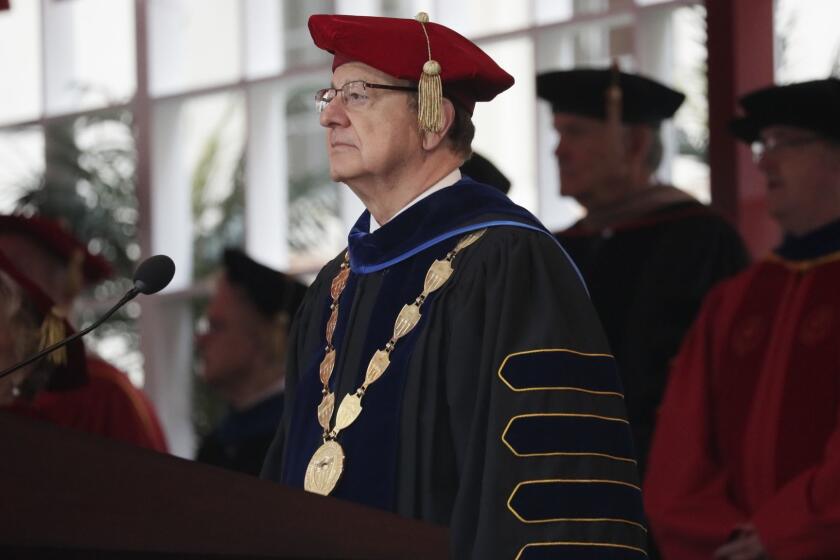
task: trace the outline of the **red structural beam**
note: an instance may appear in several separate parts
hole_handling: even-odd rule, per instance
[[[736,225],[754,256],[761,256],[779,241],[779,229],[767,214],[764,180],[752,161],[749,149],[732,137],[728,130],[728,123],[736,115],[737,99],[749,91],[772,84],[774,77],[773,40],[773,0],[706,0],[707,18],[709,118],[710,137],[709,150],[712,204]]]

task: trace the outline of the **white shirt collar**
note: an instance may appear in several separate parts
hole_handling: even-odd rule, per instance
[[[412,200],[395,214],[392,219],[420,201],[429,196],[437,192],[453,185],[461,180],[462,176],[459,167],[455,169],[436,183]],[[382,227],[371,214],[370,223],[370,234]]]

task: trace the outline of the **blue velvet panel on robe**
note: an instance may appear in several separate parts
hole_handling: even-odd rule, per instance
[[[633,463],[635,455],[631,442],[629,425],[624,419],[610,418],[584,414],[562,414],[543,413],[525,415],[512,418],[502,438],[516,455],[523,456],[586,454],[616,457]]]
[[[564,349],[551,349],[538,351],[524,352],[510,356],[500,368],[499,376],[515,391],[554,389],[564,389],[619,394],[623,392],[618,380],[615,359],[609,355],[588,355]],[[558,379],[563,379],[562,384],[558,384]]]
[[[641,491],[639,487],[622,481],[602,480],[550,479],[523,482],[515,488],[509,501],[509,507],[522,522],[546,522],[577,519],[582,521],[609,520],[638,524],[638,520],[643,518],[639,498]]]

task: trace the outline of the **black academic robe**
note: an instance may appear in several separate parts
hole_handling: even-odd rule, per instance
[[[454,258],[454,275],[425,302],[418,327],[397,343],[387,372],[365,393],[360,417],[338,436],[346,454],[345,471],[332,495],[452,528],[452,558],[643,558],[646,539],[637,473],[618,374],[600,325],[577,271],[553,238],[534,217],[491,188],[466,179],[417,203],[371,234],[368,213],[364,213],[349,236],[351,275],[340,301],[338,322],[333,341],[338,356],[330,384],[338,399],[359,387],[371,356],[389,340],[399,309],[419,296],[426,272],[433,260],[444,258],[466,231],[486,228],[485,235]],[[315,410],[322,397],[318,366],[324,356],[325,330],[331,299],[328,291],[343,259],[340,255],[323,269],[308,292],[292,327],[287,375],[287,415],[264,465],[263,476],[301,487],[309,459],[322,442]]]
[[[556,235],[583,273],[621,372],[634,439],[643,474],[658,409],[667,381],[668,368],[685,334],[698,312],[704,296],[718,282],[738,272],[746,266],[748,257],[739,235],[727,222],[701,203],[694,201],[684,201],[666,205],[618,227],[593,232],[577,226]]]
[[[244,410],[231,410],[218,426],[202,440],[196,457],[197,461],[256,476],[259,474],[267,452],[282,417],[284,399],[282,393],[278,393]]]

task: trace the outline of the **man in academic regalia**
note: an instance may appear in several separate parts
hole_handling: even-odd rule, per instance
[[[544,73],[537,77],[537,94],[552,104],[554,126],[560,136],[556,150],[562,194],[572,197],[587,210],[584,218],[557,236],[583,274],[619,366],[640,467],[643,474],[658,407],[665,388],[668,366],[710,287],[744,267],[748,257],[738,234],[725,220],[686,193],[670,185],[659,184],[655,177],[663,152],[660,134],[661,123],[672,116],[684,100],[684,95],[646,77],[607,69],[578,69]]]
[[[450,527],[452,558],[644,558],[645,530],[631,439],[615,365],[583,284],[570,260],[539,221],[494,188],[462,177],[458,169],[471,150],[473,108],[477,101],[488,101],[512,85],[514,79],[481,50],[459,34],[420,15],[415,19],[314,15],[308,22],[315,45],[334,54],[331,86],[316,93],[333,180],[346,183],[367,207],[349,234],[348,248],[323,268],[308,292],[293,325],[287,369],[287,398],[283,424],[263,466],[266,478]]]
[[[198,461],[254,475],[258,475],[281,418],[283,410],[283,391],[285,383],[285,358],[289,326],[306,290],[305,286],[287,275],[254,261],[239,249],[227,249],[223,256],[223,268],[207,310],[207,329],[197,340],[202,360],[202,378],[221,395],[230,407],[229,412],[215,429],[202,440],[196,457]]]
[[[783,243],[769,256],[710,292],[674,363],[651,454],[646,483],[646,504],[655,536],[666,558],[680,559],[822,559],[840,557],[840,288],[840,80],[829,79],[761,89],[740,99],[745,115],[733,122],[733,130],[740,139],[753,145],[758,167],[766,178],[768,208],[785,233]]]
[[[154,408],[144,393],[135,387],[124,373],[89,351],[84,359],[87,376],[85,383],[71,391],[39,393],[31,402],[18,402],[15,406],[16,412],[68,427],[163,452],[167,451],[166,441]],[[0,219],[0,249],[16,267],[54,301],[63,316],[69,316],[74,301],[82,289],[96,284],[112,274],[110,264],[100,256],[92,254],[84,245],[56,221],[39,216],[2,215]]]

